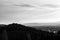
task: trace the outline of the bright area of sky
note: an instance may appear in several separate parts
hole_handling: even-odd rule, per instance
[[[60,1],[58,0],[0,0],[0,23],[6,23],[13,22],[24,23],[28,22],[27,23],[34,22],[37,23],[35,22],[44,23],[59,22],[60,20],[60,8],[58,8],[60,5]],[[25,4],[32,6],[33,7],[23,7],[24,3]],[[20,5],[23,4],[22,6]]]

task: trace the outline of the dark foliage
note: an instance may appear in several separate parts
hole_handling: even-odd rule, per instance
[[[5,25],[5,26],[2,26],[0,27],[0,40],[3,40],[3,38],[6,38],[7,37],[7,40],[60,40],[60,31],[57,32],[55,35],[54,33],[51,32],[43,31],[42,30],[36,30],[35,28],[29,27],[28,26],[25,26],[21,24],[13,23],[13,24]],[[6,30],[5,32],[4,30]],[[29,37],[28,35],[30,35]],[[5,36],[2,36],[5,35]],[[2,39],[1,39],[2,38]],[[6,39],[5,39],[6,40]]]

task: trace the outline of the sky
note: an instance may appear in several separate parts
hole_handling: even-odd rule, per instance
[[[60,2],[59,0],[53,1],[55,0],[48,0],[50,1],[46,0],[41,0],[43,1],[37,0],[38,1],[34,0],[16,0],[18,1],[14,0],[1,0],[0,3],[0,19],[1,23],[5,23],[8,22],[6,23],[13,22],[17,22],[21,23],[30,22],[38,22],[42,23],[43,22],[44,23],[49,22],[47,23],[51,22],[56,22],[60,21],[60,13],[59,15],[60,11],[60,8],[56,7],[59,6],[59,2]],[[31,6],[26,6],[29,5]],[[57,4],[58,4],[58,5],[57,6]],[[25,5],[25,6],[24,7],[24,5]],[[54,21],[54,20],[55,20],[56,21]]]

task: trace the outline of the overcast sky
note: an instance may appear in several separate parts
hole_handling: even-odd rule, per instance
[[[53,21],[56,22],[56,21],[60,21],[60,14],[59,13],[60,13],[60,9],[59,8],[50,8],[50,7],[48,7],[49,5],[51,6],[53,3],[56,6],[55,4],[58,4],[59,5],[60,1],[59,0],[56,0],[56,1],[55,0],[50,0],[48,1],[48,0],[42,0],[42,1],[41,0],[38,0],[36,1],[36,0],[17,0],[16,2],[15,0],[9,0],[8,2],[7,0],[2,0],[0,1],[0,20],[2,24],[3,22],[20,22],[21,21],[21,22],[29,22],[29,21],[33,22],[34,21],[34,22],[40,22],[41,24],[42,22],[44,23],[44,22],[46,23],[46,22],[53,22]],[[26,5],[30,5],[31,7],[28,7]],[[47,6],[44,5],[48,4]],[[24,8],[23,5],[25,5]],[[46,3],[44,4],[44,3]],[[51,5],[50,4],[51,3]],[[21,4],[23,4],[21,5]],[[21,3],[20,2],[21,2]],[[54,20],[55,20],[55,21]]]

